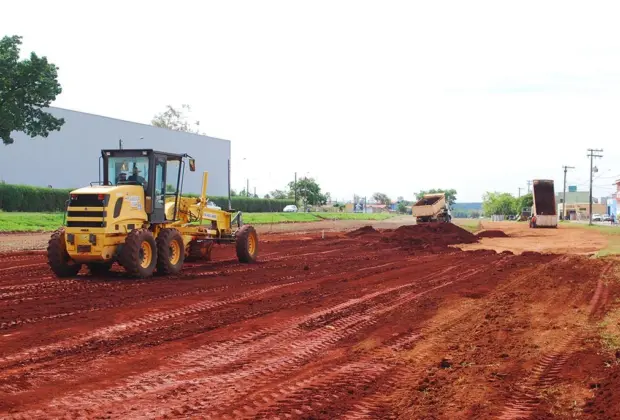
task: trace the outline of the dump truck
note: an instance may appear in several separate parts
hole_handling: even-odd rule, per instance
[[[70,277],[76,275],[85,264],[92,275],[105,275],[116,261],[131,276],[142,278],[150,277],[156,272],[161,275],[178,274],[186,260],[210,260],[212,247],[216,244],[235,245],[238,260],[243,263],[254,263],[257,257],[258,237],[254,226],[243,224],[241,212],[209,207],[206,194],[209,172],[203,171],[202,194],[199,198],[181,196],[187,157],[191,173],[196,171],[196,160],[189,155],[156,151],[151,149],[107,149],[101,151],[102,181],[71,191],[67,204],[63,226],[51,235],[47,250],[48,265],[57,277]]]
[[[532,217],[530,221],[530,227],[541,227],[556,228],[558,221],[557,210],[555,198],[554,184],[554,180],[545,180],[539,179],[537,180],[533,180],[533,204],[531,213]]]
[[[416,218],[416,223],[441,222],[451,222],[451,214],[444,193],[436,193],[434,194],[426,194],[412,206],[412,216]]]

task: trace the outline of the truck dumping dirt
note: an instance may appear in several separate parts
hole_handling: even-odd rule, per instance
[[[477,241],[476,237],[456,226],[444,225],[380,230],[365,228],[345,234],[304,233],[301,237],[272,235],[261,246],[258,264],[240,264],[231,248],[216,248],[213,262],[191,263],[178,275],[141,280],[127,278],[118,268],[108,277],[89,276],[86,271],[64,281],[53,278],[42,254],[0,254],[0,418],[195,418],[234,419],[279,418],[353,419],[378,418],[566,418],[618,413],[620,403],[615,388],[620,370],[614,350],[603,345],[598,328],[603,320],[620,310],[620,267],[617,262],[570,255],[496,253],[492,251],[463,251],[447,246],[457,241]],[[410,241],[439,249],[436,253],[409,252]]]

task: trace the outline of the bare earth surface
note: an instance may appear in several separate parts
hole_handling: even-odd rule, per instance
[[[347,233],[327,232],[306,226],[298,236],[279,233],[261,235],[259,263],[247,265],[237,263],[231,246],[214,249],[215,261],[189,264],[180,275],[143,280],[127,279],[120,268],[107,277],[93,277],[86,271],[71,279],[53,279],[42,252],[0,254],[0,418],[230,418],[380,419],[387,418],[618,418],[620,369],[614,352],[602,347],[598,328],[605,316],[620,310],[619,267],[615,261],[572,254],[500,253],[490,250],[462,251],[447,245],[477,240],[474,236],[453,226],[421,229],[383,222],[384,232],[366,228]],[[568,248],[576,240],[560,230],[531,239],[527,230],[511,232],[512,238],[483,238],[521,250],[521,241],[549,250]],[[596,246],[594,235],[578,253]]]
[[[368,221],[346,220],[291,223],[281,223],[256,225],[256,230],[261,234],[270,234],[274,233],[287,234],[302,234],[308,232],[332,232],[356,229],[366,225],[371,224],[378,228],[393,228],[402,225],[415,224],[413,217],[396,217],[382,221]],[[0,253],[12,251],[46,249],[51,233],[30,233],[8,234],[0,233]]]
[[[555,229],[530,229],[527,223],[505,222],[482,222],[482,230],[501,230],[509,237],[503,238],[482,238],[480,243],[468,244],[459,247],[466,250],[483,249],[491,249],[501,252],[507,250],[517,253],[521,253],[525,251],[556,253],[591,254],[607,246],[607,240],[604,235],[594,230],[573,228],[560,225]]]

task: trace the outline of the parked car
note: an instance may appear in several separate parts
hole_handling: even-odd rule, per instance
[[[295,205],[287,205],[283,210],[283,212],[297,212],[298,210],[297,206]]]
[[[602,217],[602,221],[607,222],[611,222],[613,219],[611,215],[605,215]]]
[[[600,221],[598,222],[602,221],[602,216],[599,214],[592,214],[592,221]]]

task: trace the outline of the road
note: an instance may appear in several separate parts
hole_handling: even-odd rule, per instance
[[[491,250],[464,251],[446,246],[442,231],[419,236],[414,230],[375,232],[370,229],[352,234],[309,232],[295,236],[276,234],[262,236],[259,262],[248,266],[236,262],[232,248],[216,248],[213,262],[191,264],[178,276],[139,280],[127,279],[120,269],[107,279],[83,273],[68,280],[53,279],[41,253],[17,253],[0,255],[0,417],[5,418],[223,418],[498,418],[569,416],[577,409],[586,416],[593,407],[609,416],[616,407],[611,396],[591,387],[593,383],[613,389],[614,383],[595,328],[614,305],[619,294],[617,265],[613,260],[590,259],[580,255],[496,252]]]

